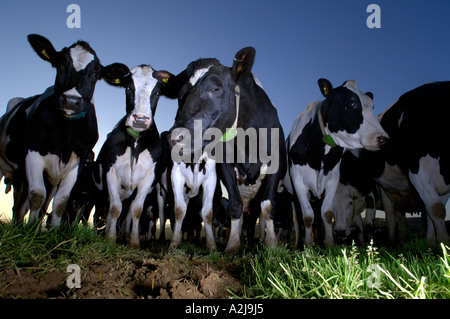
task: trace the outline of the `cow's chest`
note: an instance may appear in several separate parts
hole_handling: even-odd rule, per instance
[[[133,154],[132,148],[127,148],[124,154],[118,157],[113,167],[113,169],[118,184],[120,184],[121,188],[124,192],[131,192],[142,184],[146,183],[151,174],[154,176],[155,163],[149,151],[145,150],[137,155]]]
[[[52,185],[57,185],[63,180],[72,172],[77,169],[80,161],[79,157],[73,152],[70,155],[69,159],[67,163],[63,162],[61,158],[54,154],[49,154],[42,156],[39,152],[31,151],[28,154],[26,159],[27,163],[27,167],[31,167],[31,169],[43,169],[47,176],[49,181]]]
[[[201,186],[208,185],[216,178],[216,164],[213,160],[209,160],[203,165],[196,164],[194,165],[188,165],[188,166],[184,163],[174,163],[171,175],[171,181],[173,185],[183,185],[183,189],[176,187],[173,190],[177,192],[179,197],[184,197],[185,201],[198,195]]]
[[[339,163],[330,170],[322,170],[324,169],[317,170],[308,165],[293,165],[291,169],[291,174],[293,179],[297,179],[302,180],[303,184],[316,198],[321,198],[323,194],[326,189],[331,187],[339,182],[339,170],[340,166]]]
[[[254,198],[255,198],[260,189],[262,185],[262,182],[266,175],[262,172],[253,184],[246,184],[245,181],[245,177],[241,175],[237,169],[235,167],[236,174],[237,184],[239,192],[244,204],[244,206],[248,206],[250,201]],[[260,170],[262,171],[266,169],[265,168]],[[266,164],[265,167],[267,166]]]

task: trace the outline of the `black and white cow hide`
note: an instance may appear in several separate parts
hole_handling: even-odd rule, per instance
[[[387,218],[394,220],[397,212],[427,212],[427,240],[430,245],[450,242],[450,238],[445,225],[446,210],[445,205],[450,195],[450,151],[447,146],[447,121],[450,115],[450,109],[448,95],[450,91],[450,82],[436,82],[423,85],[404,94],[390,107],[379,116],[380,124],[389,135],[390,139],[386,146],[378,152],[367,152],[361,149],[356,155],[361,165],[368,167],[367,171],[380,187],[381,197]],[[390,226],[389,236],[391,244],[394,240],[394,231]]]
[[[21,222],[30,208],[30,224],[38,221],[41,208],[45,209],[53,198],[53,206],[51,218],[51,227],[58,227],[72,188],[77,178],[79,166],[91,152],[98,139],[97,121],[93,101],[93,96],[96,83],[102,76],[103,68],[94,50],[85,41],[79,41],[57,52],[49,40],[39,35],[28,35],[28,41],[41,59],[50,63],[57,71],[55,83],[42,94],[26,99],[14,99],[9,102],[7,113],[0,119],[0,168],[7,184],[14,186],[14,200],[13,215],[16,222]]]
[[[241,50],[236,54],[232,68],[224,66],[216,59],[201,59],[191,63],[177,78],[181,78],[179,94],[179,109],[175,123],[171,130],[170,140],[173,156],[182,149],[189,160],[194,157],[193,164],[198,165],[203,161],[212,166],[217,163],[217,175],[228,192],[229,200],[228,211],[231,217],[231,232],[225,251],[230,252],[239,249],[242,224],[243,201],[237,180],[241,179],[245,187],[260,183],[262,179],[267,179],[261,206],[261,212],[266,221],[266,230],[265,243],[269,246],[274,246],[276,240],[273,224],[273,214],[275,206],[275,195],[280,179],[284,176],[286,169],[286,161],[284,135],[275,109],[259,82],[251,72],[255,56],[254,48],[249,47]],[[208,211],[204,219],[211,220],[212,211]],[[256,138],[250,142],[245,142],[245,138]],[[218,161],[220,152],[223,156]],[[197,137],[200,131],[201,137]],[[257,190],[252,191],[255,195]]]
[[[130,71],[127,66],[118,63],[105,68],[104,78],[109,84],[124,88],[126,96],[126,116],[122,118],[107,138],[97,158],[102,183],[99,187],[107,194],[109,203],[106,224],[106,235],[109,240],[115,241],[117,234],[117,222],[122,212],[122,202],[134,195],[126,216],[125,234],[131,247],[140,247],[139,232],[139,222],[146,197],[150,193],[162,174],[162,166],[160,160],[162,149],[161,139],[154,120],[157,104],[162,93],[163,87],[170,77],[169,73],[165,71],[156,71],[149,65],[136,66]]]
[[[332,224],[333,220],[333,205],[334,197],[339,181],[339,165],[344,148],[365,148],[371,150],[378,150],[387,140],[387,135],[381,127],[373,113],[372,93],[363,94],[357,87],[356,81],[346,81],[342,86],[334,88],[328,80],[319,79],[318,85],[325,100],[312,102],[299,116],[294,123],[288,138],[288,151],[290,176],[302,210],[305,229],[304,245],[312,245],[313,239],[311,228],[314,221],[314,212],[310,203],[311,195],[322,201],[320,211],[325,231],[325,245],[330,246],[334,245]]]

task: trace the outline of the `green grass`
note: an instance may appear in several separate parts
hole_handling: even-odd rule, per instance
[[[442,245],[442,251],[437,253],[427,248],[424,241],[419,240],[396,249],[378,249],[369,246],[361,249],[354,246],[350,247],[337,247],[330,249],[325,249],[317,247],[307,248],[303,251],[293,251],[284,247],[280,247],[270,250],[265,249],[257,252],[246,271],[246,284],[249,288],[245,297],[254,298],[299,298],[342,299],[383,298],[394,299],[405,298],[409,299],[424,298],[450,298],[450,248]]]
[[[166,244],[154,244],[148,249],[135,250],[123,245],[108,242],[90,226],[66,227],[48,231],[36,226],[22,227],[0,222],[0,272],[7,269],[23,269],[39,273],[57,270],[64,272],[68,264],[76,263],[82,268],[95,264],[118,260],[130,261],[158,256],[169,256],[200,260],[209,264],[218,266],[232,262],[244,285],[243,292],[232,297],[237,298],[313,298],[322,299],[345,298],[354,299],[377,298],[450,298],[450,248],[443,245],[433,250],[428,247],[424,239],[417,239],[396,248],[350,247],[339,246],[329,249],[317,247],[306,248],[302,251],[291,249],[281,245],[272,249],[260,248],[242,248],[239,252],[232,254],[225,254],[221,252],[209,252],[194,245],[186,243],[178,249],[168,252]]]
[[[124,259],[135,259],[142,255],[148,254],[148,252],[141,250],[136,250],[120,245],[106,241],[103,236],[98,235],[91,226],[82,226],[76,227],[70,226],[62,227],[52,230],[46,230],[37,225],[33,226],[16,226],[9,223],[0,222],[0,270],[11,269],[27,269],[39,272],[44,272],[51,271],[56,269],[64,271],[68,264],[75,263],[82,267],[88,264],[101,263],[107,260],[112,260],[118,256],[123,256]]]

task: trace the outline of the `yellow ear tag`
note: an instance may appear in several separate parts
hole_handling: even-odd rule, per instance
[[[328,95],[329,93],[329,91],[327,87],[325,86],[323,87],[324,95]]]
[[[50,60],[50,58],[45,49],[44,48],[41,52],[41,54],[49,60]]]
[[[162,80],[166,85],[169,81],[169,78],[166,78],[162,79]]]
[[[115,84],[120,84],[120,80],[119,79],[115,79],[114,83],[115,81]]]

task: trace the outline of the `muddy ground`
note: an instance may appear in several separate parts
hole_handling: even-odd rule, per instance
[[[238,278],[240,271],[235,265],[226,263],[212,265],[192,259],[166,256],[162,259],[144,259],[131,262],[119,260],[102,264],[91,265],[81,270],[81,288],[68,288],[66,281],[70,274],[55,270],[41,274],[31,269],[27,270],[11,269],[0,272],[0,298],[17,298],[96,299],[149,299],[153,298],[166,299],[199,299],[212,298],[217,299],[228,298],[233,294],[239,294],[243,286]]]

